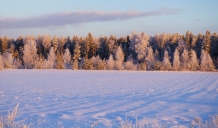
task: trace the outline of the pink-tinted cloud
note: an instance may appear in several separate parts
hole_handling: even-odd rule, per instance
[[[85,23],[92,22],[103,22],[119,20],[126,20],[134,18],[161,15],[166,14],[168,15],[177,14],[184,10],[182,9],[176,9],[164,8],[157,10],[153,11],[141,12],[136,11],[118,12],[112,12],[92,11],[84,11],[65,13],[61,13],[45,15],[37,17],[25,18],[6,18],[0,19],[0,29],[5,29],[10,28],[8,29],[19,28],[50,28],[63,26],[68,25]]]

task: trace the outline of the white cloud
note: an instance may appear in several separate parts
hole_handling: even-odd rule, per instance
[[[0,29],[5,29],[10,28],[8,29],[19,28],[48,28],[59,27],[63,27],[67,25],[72,25],[91,22],[105,22],[119,20],[126,20],[134,18],[143,17],[154,16],[168,14],[166,15],[178,14],[182,11],[184,10],[182,9],[176,9],[165,8],[157,10],[144,12],[133,11],[119,12],[112,12],[92,11],[80,11],[76,12],[60,13],[45,15],[37,17],[25,18],[4,18],[0,19]]]

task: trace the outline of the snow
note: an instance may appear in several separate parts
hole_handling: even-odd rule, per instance
[[[0,72],[0,114],[6,114],[10,111],[19,103],[18,113],[15,119],[21,123],[30,124],[34,127],[78,127],[89,127],[93,125],[100,127],[108,126],[119,127],[121,122],[128,121],[134,124],[137,117],[139,123],[144,124],[165,123],[172,127],[176,126],[187,127],[196,115],[204,120],[208,120],[210,115],[218,114],[218,73],[194,72],[150,72],[128,71],[84,71],[62,70],[4,70]]]

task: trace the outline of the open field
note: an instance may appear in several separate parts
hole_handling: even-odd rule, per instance
[[[95,122],[99,122],[95,127],[105,127],[110,126],[115,127],[119,127],[122,122],[126,121],[135,124],[136,116],[138,120],[138,125],[152,124],[156,123],[161,124],[165,124],[168,126],[179,126],[188,127],[191,122],[196,116],[200,117],[204,120],[208,120],[210,115],[218,114],[218,73],[194,72],[160,72],[114,71],[83,71],[61,70],[4,70],[0,72],[0,114],[5,115],[15,107],[19,103],[18,112],[15,121],[21,123],[29,124],[33,127],[83,127],[89,127]]]

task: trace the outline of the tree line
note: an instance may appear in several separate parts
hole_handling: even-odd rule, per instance
[[[96,38],[90,33],[85,37],[72,36],[72,38],[68,37],[61,37],[46,35],[38,35],[38,37],[31,36],[19,37],[16,39],[10,39],[6,37],[0,37],[0,69],[54,69],[92,70],[147,70],[151,71],[155,70],[168,71],[216,71],[218,67],[218,34],[216,33],[211,34],[210,31],[206,31],[205,35],[201,34],[195,35],[191,32],[187,31],[185,35],[181,35],[177,33],[173,34],[168,34],[164,33],[153,36],[150,36],[145,33],[134,32],[125,37],[116,38],[113,34],[109,37],[103,36]]]

